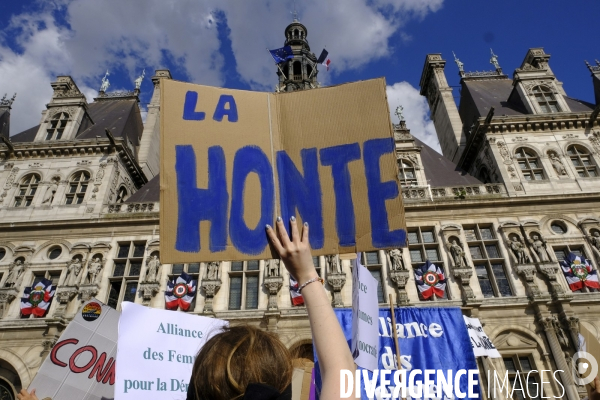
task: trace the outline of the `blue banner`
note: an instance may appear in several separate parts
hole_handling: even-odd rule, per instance
[[[407,308],[395,309],[396,326],[400,345],[401,361],[404,376],[400,375],[407,389],[406,399],[437,398],[441,399],[464,398],[480,398],[480,385],[476,362],[467,330],[459,308]],[[361,399],[376,399],[393,398],[394,391],[401,396],[401,392],[397,391],[393,372],[397,370],[396,353],[393,337],[390,309],[379,309],[379,371],[364,371],[360,370]],[[351,349],[352,309],[336,309],[335,312]],[[318,393],[321,387],[321,378],[318,359],[315,353],[315,381]],[[382,379],[389,381],[382,385]]]

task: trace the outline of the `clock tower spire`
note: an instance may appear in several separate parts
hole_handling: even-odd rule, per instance
[[[314,53],[311,52],[309,44],[307,40],[307,29],[303,24],[298,21],[297,13],[294,13],[294,21],[285,28],[285,41],[284,46],[291,46],[293,53],[293,58],[288,59],[280,64],[277,72],[278,78],[278,91],[293,91],[309,89],[318,87],[317,76],[318,72],[317,67],[317,59]]]

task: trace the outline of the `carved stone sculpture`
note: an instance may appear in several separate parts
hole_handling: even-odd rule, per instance
[[[21,260],[17,260],[9,266],[9,270],[7,278],[5,282],[5,287],[10,288],[15,287],[19,287],[21,280],[25,267]]]
[[[266,268],[267,277],[276,277],[280,276],[280,260],[278,259],[271,259],[270,261],[269,259],[267,270]]]
[[[541,291],[537,285],[535,281],[535,273],[536,271],[535,266],[530,264],[531,265],[517,265],[517,273],[523,277],[525,281],[525,285],[528,292],[528,296],[531,298],[537,297],[541,295]]]
[[[525,249],[525,245],[521,242],[519,236],[513,236],[511,241],[509,242],[509,246],[513,252],[517,260],[517,264],[525,264],[530,262],[530,260],[526,253]]]
[[[469,266],[466,259],[465,253],[461,246],[459,245],[455,239],[451,239],[453,240],[447,244],[448,247],[453,259],[455,268],[465,268]]]
[[[326,264],[328,268],[328,272],[332,274],[340,274],[342,273],[340,265],[336,256],[337,255],[326,255],[325,258]]]
[[[64,286],[76,286],[79,284],[81,269],[82,271],[82,264],[80,258],[73,258],[69,263],[67,270],[67,274],[64,281]]]
[[[157,256],[156,255],[152,255],[150,259],[147,263],[147,269],[146,278],[144,282],[150,283],[154,282],[158,282],[158,274],[161,264]]]
[[[58,185],[56,181],[52,181],[54,182],[49,186],[44,195],[44,197],[42,201],[42,204],[46,204],[51,205],[53,201],[56,192],[58,188]]]
[[[552,164],[558,175],[567,175],[567,172],[562,162],[557,156],[555,153],[549,153],[549,157]]]
[[[550,261],[547,251],[546,246],[546,242],[540,235],[534,234],[531,240],[528,241],[531,245],[537,255],[540,262],[546,262]]]
[[[590,235],[592,236],[588,236],[588,239],[591,245],[599,252],[600,252],[600,232],[596,231],[595,232]]]
[[[218,280],[219,264],[218,262],[212,261],[214,262],[209,262],[207,266],[207,272],[206,279],[209,280]]]
[[[388,251],[388,254],[390,258],[391,264],[391,269],[392,271],[396,271],[405,270],[403,263],[403,261],[402,252],[398,249],[393,249]]]
[[[209,314],[209,315],[213,314],[213,303],[214,297],[219,290],[222,284],[220,280],[216,279],[217,280],[211,280],[207,279],[202,281],[201,287],[204,291],[205,295],[205,304],[202,313],[205,314]],[[217,266],[218,269],[218,263]]]
[[[88,268],[87,275],[85,280],[86,284],[97,284],[100,278],[100,273],[103,266],[100,258],[96,257],[89,263]]]

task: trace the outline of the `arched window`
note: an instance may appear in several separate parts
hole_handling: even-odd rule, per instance
[[[417,181],[415,173],[415,169],[413,165],[408,161],[403,159],[399,159],[398,162],[399,171],[399,175],[400,181],[402,186],[410,186],[417,185]]]
[[[537,102],[542,112],[547,113],[561,112],[558,103],[554,95],[550,89],[544,86],[535,86],[532,91]]]
[[[544,180],[545,178],[542,166],[538,156],[533,150],[524,148],[519,148],[515,153],[516,158],[522,173],[526,180]]]
[[[69,114],[63,112],[59,112],[53,116],[47,129],[47,134],[45,140],[57,140],[61,139],[69,119]]]
[[[309,65],[307,65],[307,76],[310,77],[312,76],[313,68]]]
[[[119,204],[124,202],[127,199],[128,195],[127,189],[123,186],[122,185],[119,189],[115,203]]]
[[[68,191],[66,195],[66,204],[80,204],[83,202],[90,178],[90,174],[85,171],[79,171],[72,176],[69,183],[69,187]]]
[[[563,223],[558,221],[554,221],[551,223],[551,227],[552,231],[558,234],[565,234],[567,231],[566,225]]]
[[[587,149],[582,146],[572,145],[568,147],[567,152],[580,177],[594,177],[598,176],[597,168],[592,158]]]
[[[21,181],[19,185],[18,193],[15,197],[14,207],[28,207],[32,205],[34,197],[37,191],[38,185],[41,179],[39,175],[35,174],[29,174],[24,177]]]
[[[299,33],[298,29],[295,29],[294,32],[294,38],[298,38],[299,37]]]
[[[302,67],[300,61],[295,61],[293,64],[293,78],[295,81],[299,81],[302,80]]]

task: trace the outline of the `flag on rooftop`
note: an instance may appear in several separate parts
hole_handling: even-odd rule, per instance
[[[293,52],[291,46],[284,46],[284,47],[272,50],[269,50],[276,63],[280,63],[292,58],[293,58]]]
[[[561,266],[566,279],[572,291],[580,290],[585,286],[596,289],[600,289],[597,272],[593,268],[590,261],[581,256],[575,254],[570,251],[566,258],[561,262]]]
[[[317,61],[317,63],[326,66],[327,70],[329,70],[329,68],[331,61],[329,57],[328,56],[328,51],[325,49],[323,49],[323,50]]]

